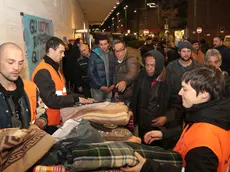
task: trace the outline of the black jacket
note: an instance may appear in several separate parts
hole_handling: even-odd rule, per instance
[[[223,46],[218,47],[216,48],[220,53],[222,57],[222,61],[221,68],[222,70],[228,72],[226,73],[230,74],[230,49],[227,47],[223,45]]]
[[[12,128],[16,127],[25,128],[29,128],[31,120],[30,105],[28,97],[24,89],[24,85],[22,79],[19,77],[17,81],[15,82],[17,87],[16,92],[14,95],[9,94],[9,93],[0,83],[0,129],[7,128]],[[14,114],[17,105],[15,104],[14,99],[16,99],[19,106],[20,107],[19,112],[19,122]],[[47,114],[45,113],[38,118],[44,118],[47,122]],[[39,95],[37,92],[37,96]]]
[[[168,123],[170,122],[171,127],[173,128],[182,125],[182,121],[184,116],[184,109],[182,106],[182,101],[181,96],[178,95],[179,92],[181,88],[181,79],[184,72],[188,71],[201,66],[201,64],[193,59],[191,60],[193,61],[191,65],[187,67],[183,67],[179,62],[179,59],[176,60],[169,63],[166,69],[166,82],[168,86],[169,100],[169,108],[166,113],[166,115],[168,118]]]
[[[50,108],[57,109],[73,106],[75,103],[79,101],[79,99],[78,95],[74,94],[69,94],[66,96],[58,96],[55,94],[56,92],[55,84],[51,77],[50,73],[49,71],[45,69],[42,69],[38,71],[34,78],[34,81],[37,86],[39,89],[42,101]],[[53,61],[50,57],[46,56],[44,58],[45,62],[53,67],[58,74],[59,64]]]
[[[166,99],[167,91],[167,87],[163,82],[159,82],[158,79],[163,69],[164,65],[164,56],[158,51],[154,50],[147,52],[150,54],[155,58],[155,70],[153,76],[148,76],[148,75],[145,69],[140,72],[136,79],[134,83],[133,92],[130,106],[134,115],[134,119],[135,123],[140,125],[144,127],[151,126],[150,121],[164,114],[167,106],[166,103],[167,103]],[[152,86],[152,84],[154,81],[156,85]]]
[[[80,68],[80,80],[78,85],[82,87],[89,87],[88,72],[88,67],[89,57],[82,56],[78,59],[78,63]]]
[[[223,99],[221,100],[216,100],[196,105],[186,110],[186,120],[187,124],[191,127],[194,123],[203,122],[211,124],[219,127],[225,130],[230,130],[230,108],[229,103],[230,105],[230,99]],[[191,150],[187,153],[185,157],[186,165],[185,172],[216,172],[218,167],[218,159],[214,152],[210,149],[206,147],[198,147]],[[166,171],[173,172],[181,172],[181,169],[173,166],[160,165],[159,163],[152,160],[147,160],[143,166],[141,172],[162,172]],[[164,136],[164,131],[163,134]]]

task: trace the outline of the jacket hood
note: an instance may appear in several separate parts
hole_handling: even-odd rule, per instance
[[[91,51],[95,53],[99,56],[100,56],[100,48],[96,48]]]
[[[156,50],[150,50],[152,51],[148,51],[145,55],[144,53],[144,58],[150,55],[154,57],[155,59],[155,71],[153,76],[155,77],[153,78],[156,78],[161,74],[164,67],[165,58],[164,57],[161,52],[160,52]]]
[[[217,100],[207,102],[197,105],[193,105],[191,108],[187,109],[186,122],[191,123],[200,122],[204,122],[209,123],[224,129],[226,130],[230,130],[230,98],[227,99]]]

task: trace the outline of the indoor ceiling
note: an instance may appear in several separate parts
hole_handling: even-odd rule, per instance
[[[82,9],[83,12],[87,19],[89,24],[91,25],[94,24],[99,24],[103,23],[104,20],[116,4],[118,0],[78,0]],[[120,1],[121,3],[121,0]]]

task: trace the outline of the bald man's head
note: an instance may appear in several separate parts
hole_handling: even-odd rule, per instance
[[[20,71],[22,70],[24,62],[24,57],[22,49],[16,44],[14,43],[9,42],[0,45],[0,79],[5,79],[9,81],[15,81],[18,79]]]
[[[90,49],[88,44],[83,43],[82,45],[81,43],[79,48],[82,55],[82,56],[89,57],[90,55]]]

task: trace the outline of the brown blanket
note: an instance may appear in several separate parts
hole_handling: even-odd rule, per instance
[[[81,118],[83,118],[95,123],[104,124],[124,125],[126,125],[129,121],[130,117],[132,114],[128,109],[128,107],[122,103],[117,103],[103,102],[105,103],[100,103],[85,105],[82,106],[65,108],[61,109],[61,116],[64,123],[67,119],[72,119],[77,120]]]
[[[54,138],[43,131],[42,130],[34,129],[27,129],[29,130],[24,129],[22,130],[14,128],[10,128],[12,129],[4,129],[0,130],[0,171],[3,172],[11,172],[15,171],[20,172],[24,172],[34,165],[39,159],[45,155],[55,142]]]

